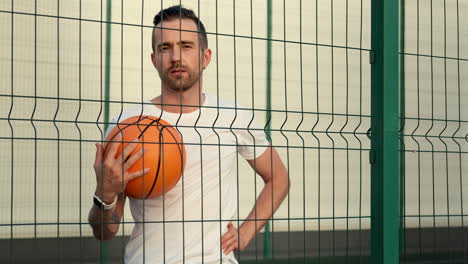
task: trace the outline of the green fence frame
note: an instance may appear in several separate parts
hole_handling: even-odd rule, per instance
[[[372,0],[371,15],[371,46],[372,50],[370,54],[371,72],[371,149],[370,153],[371,173],[371,263],[399,263],[400,202],[400,171],[399,130],[400,125],[399,114],[400,107],[399,88],[399,43],[399,11],[399,1],[391,0]]]
[[[273,251],[273,247],[272,243],[274,235],[270,230],[270,224],[266,225],[263,237],[260,237],[263,241],[263,258],[260,257],[255,263],[299,263],[365,263],[392,264],[401,262],[405,263],[406,256],[410,262],[414,261],[420,263],[430,260],[432,264],[438,261],[450,262],[459,252],[455,252],[452,246],[448,248],[447,252],[437,252],[438,247],[429,248],[428,252],[419,252],[415,253],[409,252],[407,256],[405,243],[411,244],[406,241],[407,237],[411,236],[411,232],[406,233],[410,228],[406,229],[405,224],[406,217],[416,217],[420,218],[427,217],[435,219],[435,217],[447,217],[449,223],[447,226],[450,230],[450,217],[457,217],[461,218],[461,231],[466,233],[466,210],[461,204],[460,211],[452,215],[447,204],[447,214],[437,214],[433,208],[433,214],[423,215],[420,213],[413,215],[406,215],[405,207],[406,195],[412,190],[405,190],[405,180],[409,181],[411,176],[408,172],[405,179],[405,165],[408,165],[410,160],[405,164],[405,151],[413,151],[409,144],[405,148],[404,141],[404,137],[425,137],[425,140],[432,144],[428,137],[437,138],[444,144],[443,138],[453,139],[459,150],[449,151],[447,145],[445,145],[445,150],[439,151],[446,154],[446,164],[448,164],[448,153],[458,154],[457,161],[460,173],[460,200],[462,204],[464,200],[463,191],[466,196],[466,189],[462,191],[463,186],[462,179],[466,175],[462,169],[462,155],[467,153],[465,149],[460,146],[460,141],[464,144],[468,143],[468,136],[465,131],[462,136],[458,136],[458,131],[466,127],[461,128],[461,123],[465,123],[468,121],[462,119],[460,112],[466,108],[465,104],[462,109],[460,90],[460,75],[460,61],[468,61],[467,57],[462,59],[458,49],[456,56],[447,57],[447,36],[444,37],[444,56],[440,56],[433,53],[432,48],[430,54],[425,54],[419,53],[419,43],[418,46],[418,52],[410,54],[405,51],[405,0],[371,0],[362,2],[371,3],[371,24],[365,26],[370,27],[371,41],[371,50],[359,48],[360,51],[369,52],[369,62],[371,66],[371,127],[368,132],[371,145],[369,152],[369,160],[371,172],[371,230],[370,259],[366,252],[363,257],[362,253],[359,260],[349,256],[335,255],[334,251],[332,256],[320,256],[307,259],[305,253],[303,258],[297,258],[293,255],[288,255],[288,259],[276,259],[272,256]],[[13,234],[13,228],[23,225],[28,226],[34,225],[34,232],[40,226],[46,224],[57,224],[57,234],[56,238],[44,239],[44,244],[53,245],[57,250],[52,253],[45,250],[47,256],[56,254],[58,259],[62,261],[67,252],[62,250],[68,248],[76,248],[72,245],[79,245],[84,249],[84,237],[80,237],[78,242],[70,240],[66,241],[67,238],[60,235],[60,224],[68,224],[57,219],[57,223],[40,223],[34,215],[34,223],[16,223],[13,214],[14,201],[17,201],[13,193],[14,186],[13,185],[16,170],[13,166],[18,158],[14,157],[17,153],[14,147],[14,142],[29,139],[33,139],[35,149],[34,158],[38,157],[37,148],[37,143],[39,140],[56,139],[54,138],[39,138],[36,130],[33,138],[24,138],[13,134],[15,129],[12,122],[23,121],[30,122],[35,129],[34,123],[38,121],[46,121],[54,124],[57,131],[57,140],[67,140],[59,137],[59,129],[56,125],[60,120],[56,119],[59,109],[58,104],[53,120],[39,119],[35,112],[35,108],[30,118],[17,118],[13,110],[15,98],[34,99],[35,107],[37,99],[58,100],[56,101],[72,99],[65,97],[50,97],[38,96],[36,86],[34,92],[34,96],[15,94],[14,87],[17,82],[14,74],[17,70],[14,61],[17,57],[16,53],[12,51],[17,49],[15,38],[13,30],[17,24],[14,17],[19,16],[27,16],[34,17],[34,24],[35,28],[34,39],[35,48],[34,55],[34,70],[36,70],[38,61],[37,56],[37,20],[39,17],[59,20],[64,19],[79,21],[80,25],[80,46],[81,44],[81,22],[89,22],[100,23],[101,29],[100,40],[101,57],[100,55],[101,83],[101,96],[100,101],[103,112],[103,117],[100,113],[98,118],[103,121],[102,126],[106,131],[109,121],[110,85],[111,41],[111,29],[113,24],[124,26],[125,24],[122,16],[122,23],[112,22],[111,16],[112,6],[112,0],[101,1],[101,12],[101,16],[99,20],[81,18],[81,8],[80,10],[80,18],[61,16],[59,11],[57,15],[38,13],[36,6],[34,13],[18,9],[18,10],[13,9],[13,0],[11,2],[12,10],[0,10],[0,12],[7,15],[11,13],[11,59],[11,91],[9,94],[5,93],[0,95],[2,97],[11,99],[10,109],[7,117],[1,117],[2,121],[7,121],[11,132],[11,137],[4,136],[1,138],[11,142],[11,196],[10,207],[11,214],[9,218],[10,223],[2,224],[5,228],[10,228],[10,238],[5,241],[0,241],[0,249],[2,245],[9,250],[3,254],[13,262],[17,256],[26,255],[20,250],[27,249],[31,242],[34,243],[34,252],[37,263],[39,251],[36,246],[40,243],[36,236],[31,240],[23,240]],[[414,56],[430,58],[431,62],[436,59],[443,59],[445,64],[447,64],[446,60],[456,60],[458,63],[458,94],[453,95],[458,97],[458,120],[449,120],[447,116],[448,111],[445,109],[445,119],[436,120],[433,113],[430,118],[422,118],[419,114],[415,117],[409,116],[407,118],[404,111],[411,112],[410,104],[407,105],[405,111],[405,69],[404,60],[405,56]],[[261,38],[261,40],[265,40],[267,57],[266,64],[267,75],[266,86],[267,99],[265,112],[267,124],[265,129],[269,137],[270,132],[272,108],[271,105],[272,81],[272,41],[279,41],[272,38],[273,26],[272,21],[275,21],[272,14],[273,0],[266,0],[267,4],[267,10],[262,11],[267,13],[267,39]],[[458,122],[458,130],[451,135],[445,137],[441,132],[436,136],[432,128],[425,131],[425,135],[416,133],[416,130],[405,135],[403,128],[405,124],[405,120],[416,120],[421,123],[425,122],[433,124],[435,122],[445,122],[447,127],[447,122]],[[92,250],[97,249],[93,253],[93,258],[99,256],[100,263],[109,263],[113,253],[112,242],[98,242],[93,239]],[[468,263],[468,249],[465,245],[465,240],[467,236],[462,233],[463,245],[462,250],[455,248],[463,254],[461,259],[458,263]],[[435,220],[434,221],[433,227],[426,228],[431,230],[435,241],[439,243]],[[460,26],[458,20],[460,16],[457,12],[457,42],[460,42]],[[430,150],[422,150],[419,152],[432,152],[432,162],[434,165],[434,147]],[[447,84],[445,84],[445,106],[448,105],[447,100]],[[37,86],[37,79],[39,75],[34,72],[34,85]],[[57,55],[57,71],[60,67],[60,55]],[[74,122],[79,131],[78,120],[79,115],[78,113]],[[407,98],[411,99],[411,88],[409,84]],[[431,21],[431,46],[433,43],[432,19]],[[34,176],[37,176],[37,163],[35,160]],[[247,260],[240,263],[254,263],[254,260]],[[307,43],[318,46],[329,46],[316,43]],[[85,257],[84,251],[80,251],[80,258]],[[60,85],[60,77],[58,73],[56,82]],[[80,152],[83,141],[80,133]],[[408,6],[406,12],[412,12],[408,1]],[[448,231],[450,237],[450,232],[457,233],[459,229]],[[57,145],[57,154],[63,148]],[[447,168],[444,176],[449,176],[449,170]],[[444,19],[447,16],[444,2]],[[57,33],[57,45],[61,42]],[[432,99],[434,97],[434,88],[431,92]],[[318,5],[322,3],[317,0],[314,4]],[[412,22],[409,18],[407,21],[409,26]],[[406,122],[406,128],[409,127],[410,122]],[[408,63],[406,67],[410,68],[412,64]],[[421,225],[417,231],[421,234]],[[422,244],[421,241],[425,241],[419,237],[419,243]],[[319,226],[318,233],[323,233]],[[434,112],[433,102],[430,106]],[[82,225],[87,225],[87,223],[75,223]],[[457,48],[460,49],[460,43],[457,43]],[[432,9],[432,0],[431,3],[431,12],[437,8]],[[60,168],[58,168],[58,176],[60,176]],[[449,193],[448,184],[447,179],[447,193]],[[123,246],[123,240],[118,242]],[[60,52],[60,45],[56,52]],[[81,61],[81,45],[80,47],[80,59]],[[95,124],[101,126],[100,121]],[[447,82],[447,73],[444,80]],[[368,149],[360,149],[360,151],[365,151]],[[298,44],[303,44],[301,39]],[[444,30],[446,36],[448,30]],[[351,48],[347,46],[339,48]],[[433,180],[432,186],[436,186]],[[336,46],[332,45],[329,47],[333,48]],[[80,72],[80,83],[81,81],[81,70]],[[419,101],[419,90],[417,94]],[[333,250],[335,245],[333,239]],[[335,114],[332,109],[332,116]],[[411,62],[410,58],[406,62]],[[80,91],[80,101],[81,99],[81,89]],[[307,22],[314,23],[312,20]],[[458,10],[460,10],[456,1]],[[102,9],[105,4],[105,10]],[[80,70],[82,65],[80,61]],[[320,222],[320,213],[318,219]],[[60,90],[58,87],[57,94]],[[101,55],[105,54],[105,58]],[[35,213],[37,209],[35,205]],[[259,256],[262,252],[258,252]],[[333,214],[333,219],[336,219]]]

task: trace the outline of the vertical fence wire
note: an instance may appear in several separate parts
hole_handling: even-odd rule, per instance
[[[79,185],[78,190],[78,201],[80,205],[83,204],[82,195],[83,179],[83,175],[82,164],[83,164],[82,157],[83,157],[82,132],[78,122],[82,108],[82,0],[79,0],[79,18],[78,41],[78,91],[78,98],[79,104],[75,119],[75,126],[78,132],[78,146],[79,150],[78,164],[79,169],[78,176],[79,177],[78,181]],[[83,226],[81,222],[82,216],[82,209],[79,205],[78,211],[78,217],[76,221],[79,223],[79,241],[80,251],[79,255],[80,259],[83,259]]]
[[[284,106],[285,116],[284,120],[281,124],[280,129],[281,136],[285,138],[286,144],[286,154],[284,158],[284,163],[285,161],[286,168],[290,169],[289,145],[289,141],[287,136],[284,131],[283,131],[288,120],[288,91],[287,93],[288,86],[287,82],[288,78],[287,71],[287,41],[286,43],[287,38],[286,19],[286,0],[283,0],[283,15],[282,13],[283,19],[283,37],[284,41],[283,46],[283,54],[284,74],[283,72],[284,80]],[[291,196],[287,196],[286,200],[287,208],[287,237],[286,241],[287,245],[287,253],[288,261],[291,257],[291,224],[290,220],[291,214],[290,210],[291,206]],[[272,248],[272,254],[274,259],[274,248]],[[272,227],[272,232],[274,232],[274,221]]]
[[[319,262],[320,264],[321,254],[321,204],[320,200],[321,194],[321,169],[321,146],[319,138],[313,133],[312,134],[317,143],[317,204],[317,228],[318,232],[317,236],[318,256]],[[320,121],[320,115],[317,114],[320,113],[319,100],[319,46],[315,44],[315,76],[316,80],[315,84],[316,92],[316,121],[312,127],[312,131],[314,131],[318,125]],[[319,15],[318,7],[319,5],[317,0],[315,3],[315,41],[319,44],[319,35],[318,31],[319,27],[319,22],[318,13]]]
[[[57,186],[56,205],[57,203],[56,212],[56,261],[59,262],[61,261],[62,244],[60,238],[60,208],[61,203],[60,194],[60,184],[61,186],[60,178],[61,174],[60,173],[60,157],[61,151],[60,144],[60,130],[57,124],[57,117],[59,113],[60,109],[60,87],[61,89],[60,80],[61,69],[60,60],[61,62],[60,53],[60,43],[61,45],[60,36],[61,36],[60,31],[60,2],[61,1],[57,0],[56,36],[56,42],[57,48],[56,52],[57,60],[56,65],[57,69],[56,70],[57,75],[56,84],[56,107],[54,115],[52,121],[52,123],[56,131],[56,135],[57,139],[56,144],[57,165],[56,170],[57,175],[56,178]]]
[[[11,98],[10,105],[7,118],[11,136],[10,141],[10,161],[11,159],[10,168],[10,202],[9,207],[10,215],[9,224],[10,224],[9,228],[10,230],[8,240],[8,258],[11,264],[14,260],[14,256],[13,252],[14,244],[14,233],[13,228],[15,223],[14,220],[14,152],[14,131],[11,119],[14,106],[14,56],[14,48],[15,44],[14,39],[14,4],[13,0],[11,2],[11,16],[10,47],[10,52],[11,56],[10,63],[10,70],[11,74],[10,85],[10,94]]]
[[[267,33],[266,50],[267,48],[266,55],[266,89],[266,112],[265,110],[266,118],[266,136],[271,143],[271,95],[272,68],[272,40],[271,42],[272,36],[272,0],[267,0]],[[271,246],[270,225],[270,221],[268,221],[265,226],[264,238],[264,250],[263,255],[266,257],[271,257]]]
[[[308,212],[306,197],[306,180],[305,165],[306,161],[305,144],[304,137],[298,132],[302,125],[304,121],[304,81],[303,74],[304,76],[303,63],[303,44],[302,46],[303,38],[303,30],[302,23],[303,19],[302,10],[303,4],[301,0],[299,4],[299,8],[300,12],[299,17],[299,51],[300,73],[300,101],[301,117],[299,122],[296,128],[296,135],[300,138],[302,149],[302,180],[303,184],[302,189],[303,202],[302,215],[302,224],[303,234],[302,238],[303,242],[303,261],[306,262],[307,239],[306,230],[306,212]],[[292,257],[289,251],[288,258]]]
[[[36,112],[37,106],[37,15],[34,18],[34,105],[33,110],[31,116],[31,124],[33,128],[34,132],[34,203],[34,216],[33,220],[34,224],[34,258],[37,259],[38,255],[37,229],[37,197],[38,199],[37,190],[37,184],[38,170],[37,172],[38,164],[37,160],[38,158],[37,133],[37,129],[35,125],[33,120]],[[34,8],[34,13],[37,13],[37,1],[35,1]]]
[[[362,119],[363,111],[363,104],[362,100],[363,96],[363,41],[363,1],[361,0],[360,3],[360,14],[359,19],[360,23],[359,38],[359,120],[357,125],[353,132],[356,139],[359,143],[359,149],[362,149],[363,147],[362,141],[360,139],[356,134],[360,127],[363,122],[363,117]],[[363,255],[363,237],[362,220],[363,216],[362,212],[363,190],[363,153],[361,150],[359,153],[359,167],[358,171],[359,179],[359,190],[358,223],[359,221],[358,227],[359,233],[358,237],[359,251],[359,263],[362,263],[364,258]]]

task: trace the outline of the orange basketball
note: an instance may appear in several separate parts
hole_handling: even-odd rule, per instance
[[[129,172],[140,171],[145,168],[150,168],[149,172],[143,176],[128,182],[125,191],[126,195],[133,198],[142,199],[157,197],[169,191],[176,185],[180,178],[185,165],[185,149],[178,131],[165,121],[153,116],[134,116],[121,122],[114,127],[109,134],[106,140],[109,143],[120,131],[122,134],[122,141],[124,147],[136,138],[140,139],[138,145],[131,154],[133,154],[144,146],[142,157],[129,168]],[[121,155],[122,147],[121,143],[115,156]],[[107,153],[109,144],[106,144],[105,151],[105,156]]]

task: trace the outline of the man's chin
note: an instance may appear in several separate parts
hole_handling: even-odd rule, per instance
[[[177,91],[185,91],[190,89],[192,87],[187,85],[186,85],[182,83],[182,85],[179,81],[178,83],[171,83],[169,86],[172,90]]]
[[[170,80],[168,83],[169,88],[170,88],[175,91],[186,91],[190,89],[197,81],[195,81],[191,82],[183,79],[180,79],[176,80]]]

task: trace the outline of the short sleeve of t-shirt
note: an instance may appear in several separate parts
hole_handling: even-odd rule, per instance
[[[119,122],[118,117],[120,116],[117,116],[113,118],[112,119],[108,124],[107,130],[105,132],[105,137],[106,139],[108,135],[109,135],[111,131],[116,125]]]
[[[114,116],[108,124],[108,128],[105,132],[105,139],[109,135],[112,129],[120,123],[131,117],[138,116],[147,115],[151,115],[157,117],[161,114],[154,111],[156,108],[152,107],[152,105],[148,102],[144,102],[144,104],[140,105],[138,105],[128,110],[124,111],[121,112]],[[153,111],[148,111],[148,109],[152,109]]]
[[[260,126],[253,114],[252,110],[240,110],[241,122],[241,127],[238,127],[236,135],[237,135],[239,147],[239,152],[244,159],[248,160],[252,160],[257,158],[263,154],[266,150],[270,144],[265,134],[264,127]]]

